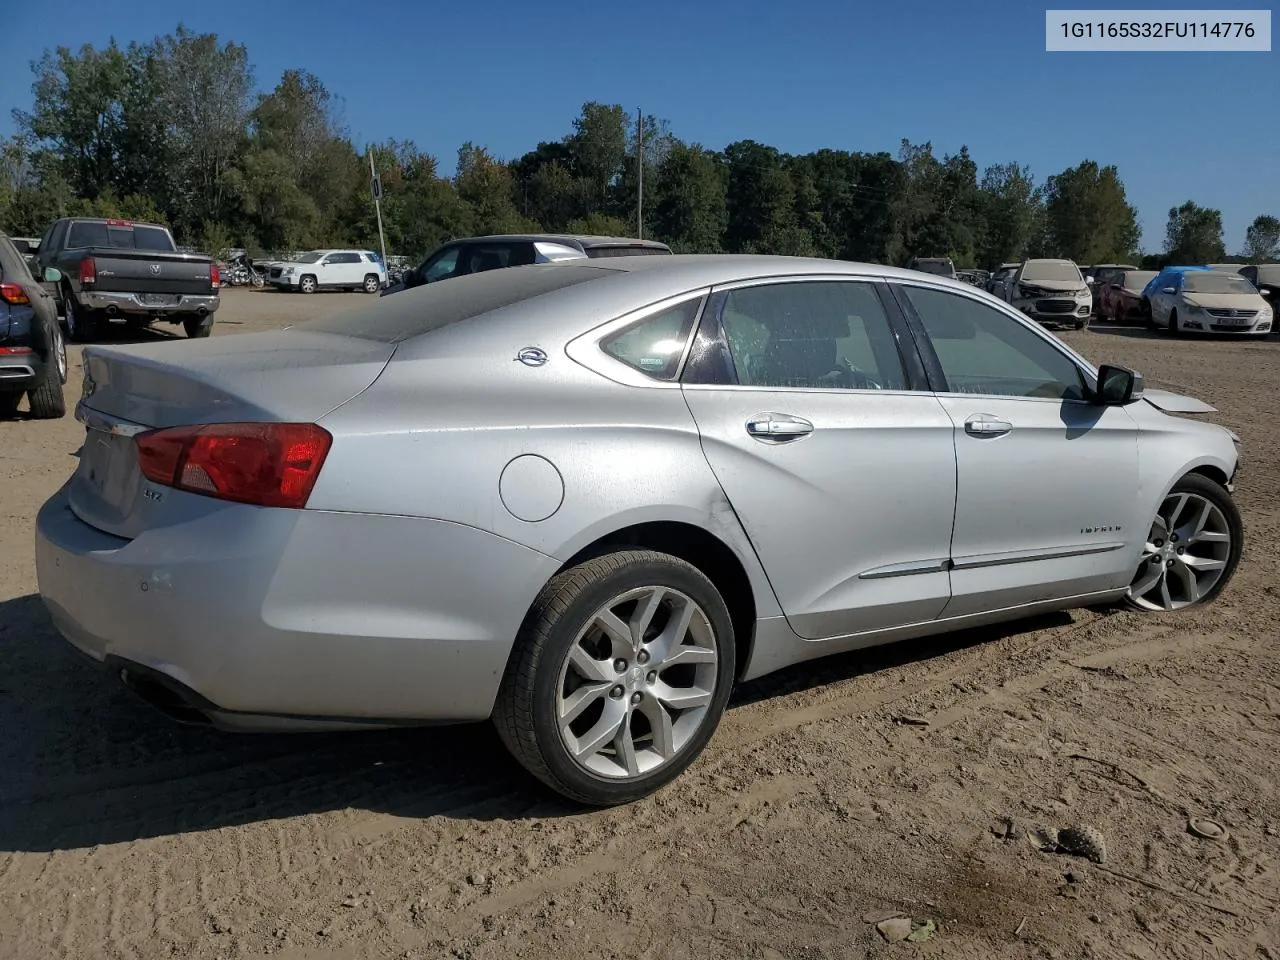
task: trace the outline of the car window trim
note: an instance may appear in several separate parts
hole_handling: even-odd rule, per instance
[[[664,298],[616,317],[575,337],[566,343],[564,348],[566,355],[582,366],[622,385],[664,389],[679,389],[691,348],[710,299],[711,287],[704,286]],[[680,361],[672,378],[668,380],[656,379],[607,352],[602,342],[609,337],[662,312],[690,301],[699,301],[698,309],[682,347]]]
[[[956,290],[944,285],[896,278],[889,282],[890,291],[906,318],[924,361],[932,392],[938,397],[961,397],[997,400],[1022,400],[1040,403],[1089,405],[1090,401],[1085,399],[1026,397],[951,391],[946,377],[931,340],[917,312],[902,288],[909,286],[935,290],[969,299],[1000,313],[1029,330],[1072,363],[1080,375],[1085,393],[1096,389],[1097,372],[1089,363],[1034,321],[1030,321],[1001,301],[992,302],[990,298],[972,295],[963,290]]]
[[[679,377],[684,386],[693,389],[722,389],[726,387],[774,392],[794,392],[886,395],[895,394],[930,392],[931,387],[927,378],[923,361],[901,311],[891,295],[885,278],[877,275],[821,274],[804,274],[752,278],[718,284],[713,287],[685,351],[691,353],[693,345],[700,339],[707,340],[709,348],[718,349],[728,356],[730,364],[734,369],[734,383],[704,383],[687,381],[683,365]],[[737,382],[736,368],[721,321],[723,307],[729,293],[739,289],[793,282],[824,282],[863,283],[871,286],[886,316],[906,386],[892,389],[807,387],[765,387]]]

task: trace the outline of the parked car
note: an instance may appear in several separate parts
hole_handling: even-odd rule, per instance
[[[1273,317],[1280,313],[1280,263],[1257,265],[1248,265],[1240,267],[1238,273],[1243,276],[1258,289],[1272,309]]]
[[[998,297],[1007,301],[1006,288],[1007,283],[1016,273],[1021,263],[1004,263],[993,272],[986,285],[987,291]]]
[[[1080,268],[1091,289],[1092,301],[1092,311],[1095,316],[1102,316],[1101,305],[1103,288],[1109,284],[1117,283],[1125,272],[1139,270],[1138,266],[1127,264],[1101,264],[1086,268]]]
[[[179,718],[247,731],[493,719],[506,745],[533,774],[573,800],[602,806],[639,799],[676,777],[708,744],[735,683],[828,654],[1083,605],[1121,600],[1137,612],[1172,612],[1211,602],[1233,576],[1243,531],[1231,494],[1239,441],[1223,427],[1163,413],[1212,412],[1207,403],[1144,388],[1140,375],[1115,365],[1097,368],[1017,311],[956,281],[878,265],[762,256],[671,256],[535,265],[429,285],[343,315],[194,346],[89,347],[84,354],[84,451],[73,476],[38,512],[36,550],[38,588],[62,635],[156,705]],[[1081,483],[1082,465],[1108,482]]]
[[[1169,279],[1186,272],[1207,271],[1213,269],[1204,265],[1175,265],[1165,267],[1154,277],[1147,284],[1143,291],[1140,309],[1145,323],[1152,328],[1157,327],[1152,318],[1152,298],[1159,288],[1169,286]]]
[[[39,272],[54,267],[61,273],[60,304],[71,340],[91,340],[102,323],[121,321],[140,328],[160,320],[182,325],[189,338],[209,337],[219,305],[219,269],[211,256],[178,252],[169,228],[159,224],[96,218],[61,218],[52,224],[40,242],[36,257]]]
[[[949,258],[915,258],[910,261],[908,269],[956,279],[957,275],[953,261]]]
[[[546,234],[542,235],[499,235],[457,239],[432,252],[417,268],[403,272],[399,283],[389,287],[382,293],[386,296],[427,283],[495,269],[538,263],[637,255],[671,255],[671,248],[657,241],[599,236]]]
[[[1114,323],[1126,323],[1135,318],[1143,319],[1142,304],[1142,293],[1148,282],[1157,275],[1157,271],[1134,270],[1123,270],[1116,279],[1113,275],[1107,282],[1095,284],[1093,289],[1099,292],[1100,299],[1098,310],[1099,317]]]
[[[1264,336],[1271,332],[1274,316],[1271,307],[1260,294],[1258,289],[1243,276],[1214,270],[1177,272],[1161,282],[1150,296],[1153,321],[1156,327],[1168,333],[1177,334],[1191,331]]]
[[[369,294],[378,294],[386,284],[386,269],[372,254],[357,250],[336,250],[324,249],[303,253],[293,262],[273,262],[269,268],[268,282],[280,290],[311,294],[321,291],[350,291],[361,290]]]
[[[1024,262],[1017,271],[1005,284],[1005,298],[1011,305],[1039,322],[1070,326],[1082,330],[1086,325],[1092,309],[1092,292],[1075,263],[1064,259],[1032,259]]]
[[[65,416],[63,386],[67,379],[67,353],[54,298],[32,275],[26,260],[10,238],[0,233],[0,416],[12,416],[23,396],[27,396],[31,416],[36,419],[55,419]],[[50,267],[43,279],[55,284],[61,280],[60,272]]]

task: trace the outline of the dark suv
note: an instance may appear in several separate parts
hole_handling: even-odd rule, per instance
[[[33,276],[26,261],[9,237],[0,233],[0,416],[12,416],[24,394],[28,396],[31,416],[37,419],[56,419],[65,416],[64,385],[67,379],[67,353],[54,298]],[[55,285],[62,279],[58,269],[50,268],[44,274],[45,281]]]
[[[575,235],[532,234],[528,235],[500,235],[460,239],[449,242],[431,254],[421,265],[404,273],[400,282],[384,289],[383,296],[426,283],[493,269],[540,263],[635,255],[670,255],[673,251],[666,245],[657,241],[625,238]]]

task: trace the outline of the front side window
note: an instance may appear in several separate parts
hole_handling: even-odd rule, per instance
[[[696,298],[681,303],[645,318],[602,341],[601,346],[609,355],[657,380],[669,381],[675,378],[690,333],[703,299]]]
[[[460,251],[460,247],[452,247],[435,256],[424,264],[420,271],[424,281],[431,282],[453,276],[457,270]]]
[[[946,380],[946,391],[952,393],[1059,400],[1083,400],[1085,395],[1081,372],[1073,361],[1036,332],[994,308],[959,294],[910,286],[901,287],[919,317],[929,337]]]
[[[873,285],[865,282],[843,281],[803,281],[745,287],[728,292],[720,318],[738,384],[762,388],[791,387],[826,389],[905,389],[905,377],[892,327]]]

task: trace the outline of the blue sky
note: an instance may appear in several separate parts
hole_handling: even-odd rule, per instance
[[[1280,53],[1157,53],[1045,53],[1043,5],[996,0],[980,4],[811,0],[792,3],[647,0],[630,8],[616,4],[552,4],[496,0],[483,4],[386,0],[377,4],[314,0],[305,4],[198,4],[173,0],[62,0],[54,13],[38,4],[13,3],[0,36],[0,87],[5,107],[30,105],[28,63],[48,47],[150,38],[184,24],[247,44],[260,87],[270,88],[288,66],[308,69],[344,100],[346,120],[357,143],[391,137],[414,140],[451,172],[458,145],[469,139],[508,159],[565,134],[585,99],[624,104],[668,120],[676,136],[714,148],[748,137],[796,154],[823,147],[896,153],[900,138],[932,142],[939,156],[967,144],[977,164],[1025,161],[1039,180],[1087,158],[1116,165],[1140,214],[1145,249],[1160,249],[1168,209],[1188,199],[1223,210],[1228,252],[1239,251],[1247,225],[1259,212],[1280,215],[1280,128],[1274,111],[1280,89]],[[1200,9],[1248,6],[1199,2]],[[6,109],[0,132],[12,130]]]

